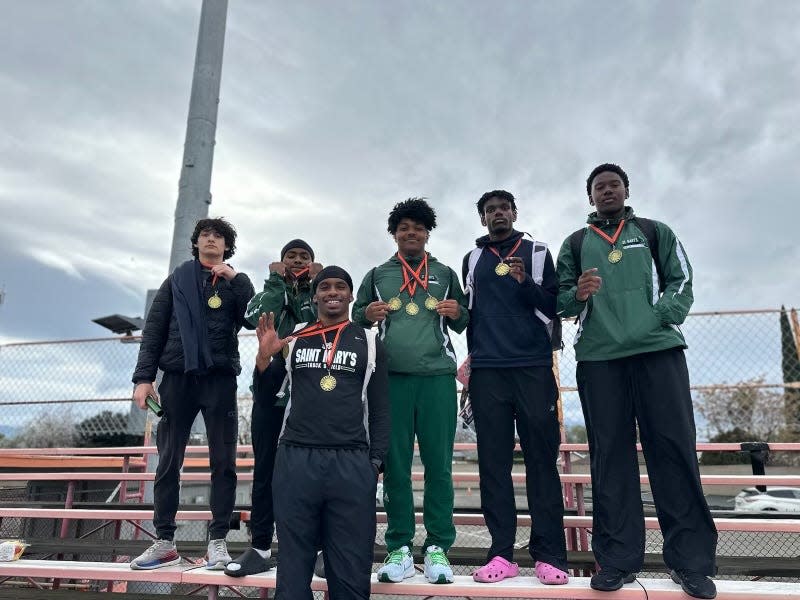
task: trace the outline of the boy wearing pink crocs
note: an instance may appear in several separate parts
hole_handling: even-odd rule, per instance
[[[475,581],[493,583],[519,574],[519,567],[512,562],[516,533],[516,511],[512,472],[515,426],[519,437],[525,462],[528,507],[532,520],[529,550],[536,564],[536,576],[544,584],[563,584],[568,582],[566,548],[563,526],[563,501],[556,461],[560,437],[556,406],[558,391],[552,369],[552,330],[557,323],[556,304],[558,282],[552,258],[544,243],[530,239],[512,227],[518,216],[514,196],[503,189],[485,193],[477,203],[478,213],[489,234],[476,240],[476,247],[465,256],[462,270],[466,290],[469,294],[470,319],[467,332],[471,369],[469,389],[477,436],[482,511],[492,540],[487,563],[473,574]]]

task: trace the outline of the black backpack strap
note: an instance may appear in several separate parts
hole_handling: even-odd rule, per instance
[[[657,229],[654,221],[643,217],[635,216],[632,219],[641,230],[645,237],[652,257],[656,267],[659,283],[659,292],[664,293],[665,285],[659,253],[659,249]]]
[[[586,233],[586,229],[585,227],[570,234],[570,245],[573,261],[573,262],[577,268],[578,277],[582,273],[581,258],[581,249]]]

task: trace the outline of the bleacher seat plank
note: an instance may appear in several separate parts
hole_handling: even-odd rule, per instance
[[[800,519],[792,518],[774,518],[774,513],[767,518],[735,518],[715,517],[714,521],[718,531],[774,532],[781,533],[800,533]],[[461,513],[455,512],[453,516],[454,524],[464,526],[485,526],[485,521],[481,513]],[[592,528],[592,516],[584,516],[566,515],[564,519],[564,526],[568,528]],[[517,527],[531,527],[530,515],[519,513],[517,517]],[[659,530],[660,526],[656,517],[645,517],[645,528]],[[387,523],[387,517],[385,512],[377,512],[377,523]],[[415,522],[419,525],[423,524],[423,512],[415,512]]]
[[[51,508],[16,508],[0,507],[0,518],[39,518],[107,520],[129,520],[133,521],[152,520],[153,516],[153,510],[135,509],[124,509],[118,508],[106,510],[97,509]],[[213,518],[209,510],[179,510],[175,517],[177,521],[209,521]],[[250,511],[233,511],[233,519],[248,521],[250,517]]]
[[[16,586],[0,586],[0,600],[165,600],[165,594],[132,592],[116,593],[110,598],[108,592],[104,592],[89,590],[59,589],[48,589],[28,588]]]
[[[589,588],[589,577],[573,577],[568,584],[559,586],[545,586],[533,577],[518,577],[491,584],[475,583],[470,576],[455,576],[453,584],[439,585],[427,583],[420,573],[416,576],[395,584],[372,581],[372,593],[397,596],[515,598],[594,600],[633,600],[686,599],[680,587],[667,579],[642,578],[616,592],[599,592]],[[208,585],[210,598],[216,598],[220,587],[242,587],[275,588],[277,575],[274,570],[267,573],[239,578],[231,578],[218,571],[210,571],[190,565],[170,567],[149,571],[137,571],[130,569],[127,563],[96,563],[61,561],[21,560],[0,564],[0,577],[54,578],[101,581],[142,581],[177,584]],[[783,600],[800,599],[800,587],[795,583],[756,581],[717,580],[718,600]],[[327,581],[314,577],[310,587],[316,591],[327,591]]]
[[[470,576],[455,576],[453,584],[437,585],[427,583],[420,573],[400,583],[379,583],[374,578],[371,587],[372,593],[396,596],[483,597],[546,599],[570,598],[576,600],[650,600],[667,599],[686,600],[686,596],[679,586],[667,579],[642,578],[616,592],[599,592],[591,589],[587,577],[572,577],[568,584],[559,586],[545,586],[533,577],[519,577],[492,584],[475,583]],[[800,587],[796,583],[717,580],[718,600],[783,600],[800,599]],[[240,578],[230,578],[219,572],[208,571],[204,569],[193,569],[183,573],[183,582],[199,585],[245,587],[274,588],[276,583],[276,571]],[[311,586],[314,591],[326,591],[326,580],[314,577]]]
[[[6,455],[0,456],[0,468],[33,469],[66,469],[111,468],[122,469],[125,458],[112,456],[87,456],[29,455]],[[129,467],[144,468],[146,465],[146,461],[134,459],[129,461]]]
[[[800,598],[800,586],[796,583],[757,581],[716,580],[717,592],[716,600],[790,600]],[[648,579],[642,581],[649,600],[669,599],[671,598],[689,600],[688,596],[682,592],[679,586],[666,579]]]
[[[62,455],[66,454],[81,455],[114,455],[125,456],[153,454],[157,454],[157,450],[154,446],[127,446],[83,448],[69,447],[41,448],[25,448],[24,453],[32,455]],[[697,452],[714,451],[741,452],[741,444],[737,442],[721,443],[698,442],[695,447]],[[768,442],[769,451],[800,452],[800,443],[794,442]],[[588,443],[562,443],[558,449],[562,452],[588,452]],[[186,454],[208,454],[208,446],[192,444],[186,446]],[[453,450],[460,451],[477,451],[477,446],[475,442],[456,442]],[[7,455],[19,454],[22,449],[14,448],[0,448],[0,456]],[[236,451],[241,454],[252,453],[252,445],[246,444],[239,444]],[[521,451],[520,444],[515,444],[515,451]],[[641,452],[641,445],[637,444],[637,450]]]
[[[20,472],[14,473],[2,472],[0,476],[0,481],[153,481],[155,477],[154,472]],[[800,475],[701,475],[702,485],[730,485],[745,487],[758,485],[777,486],[800,486]],[[591,483],[590,474],[560,474],[561,483],[582,484],[587,485]],[[210,472],[183,472],[180,480],[184,482],[210,482]],[[471,473],[462,472],[452,474],[453,482],[479,484],[479,476],[477,472]],[[253,480],[253,472],[237,473],[238,481],[243,482]],[[512,473],[512,480],[517,483],[525,483],[525,473]],[[424,481],[424,473],[415,471],[411,474],[413,480]],[[648,479],[646,475],[640,475],[641,484],[648,485]]]
[[[184,570],[197,568],[192,564],[179,565],[153,570],[132,570],[128,563],[87,562],[48,560],[22,559],[17,561],[5,562],[0,562],[0,577],[20,577],[74,579],[84,579],[100,581],[147,581],[163,583],[181,583]]]

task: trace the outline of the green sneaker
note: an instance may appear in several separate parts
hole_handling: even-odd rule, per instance
[[[425,576],[430,583],[439,584],[453,583],[453,572],[444,550],[440,546],[431,545],[426,549],[424,559],[424,572]]]
[[[386,583],[397,583],[403,581],[403,579],[413,577],[415,573],[412,555],[408,546],[404,546],[389,553],[386,558],[383,565],[377,572],[377,577],[378,581]]]

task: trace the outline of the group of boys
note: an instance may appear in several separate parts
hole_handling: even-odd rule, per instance
[[[258,295],[247,277],[224,262],[235,250],[235,230],[222,219],[200,220],[191,239],[194,258],[177,268],[162,285],[149,313],[134,377],[134,400],[144,408],[146,396],[158,397],[153,386],[157,368],[165,372],[158,388],[164,414],[157,431],[159,462],[154,486],[156,542],[130,564],[135,569],[159,568],[180,561],[174,542],[180,470],[193,419],[201,411],[207,424],[212,484],[207,566],[235,577],[268,571],[274,529],[279,540],[277,595],[284,600],[311,599],[310,581],[322,558],[331,598],[369,598],[376,527],[374,501],[380,472],[387,520],[386,559],[377,572],[379,582],[399,582],[414,575],[415,504],[410,473],[416,440],[424,469],[422,562],[424,575],[432,584],[454,582],[447,553],[454,542],[452,460],[457,417],[456,358],[449,332],[467,331],[469,391],[477,438],[481,505],[491,540],[486,563],[472,574],[475,581],[493,583],[520,574],[514,559],[517,514],[511,473],[516,432],[525,462],[527,502],[532,524],[528,547],[539,581],[550,586],[568,583],[562,495],[556,462],[560,437],[552,354],[560,339],[560,317],[577,317],[577,382],[589,440],[593,498],[593,550],[600,569],[590,580],[593,589],[611,592],[632,581],[643,565],[645,539],[636,446],[638,428],[664,540],[664,559],[674,581],[691,597],[714,598],[716,531],[702,491],[695,452],[695,431],[681,325],[692,303],[692,271],[681,243],[666,224],[637,217],[625,203],[629,195],[628,175],[617,165],[605,164],[593,169],[585,185],[593,211],[586,225],[562,243],[556,266],[546,245],[513,227],[518,215],[515,197],[504,189],[487,192],[476,202],[481,224],[488,230],[463,260],[461,278],[425,250],[437,215],[424,199],[412,198],[394,206],[387,223],[398,252],[364,275],[349,318],[354,289],[350,275],[338,266],[321,267],[305,240],[287,242]],[[225,544],[236,484],[236,376],[240,371],[237,338],[240,327],[255,328],[259,343],[253,378],[252,440],[255,458],[250,549],[232,561]]]

